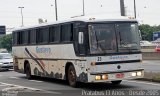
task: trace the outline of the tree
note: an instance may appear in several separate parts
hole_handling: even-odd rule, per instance
[[[143,24],[139,26],[139,30],[141,31],[142,40],[146,40],[151,41],[153,40],[153,32],[160,31],[160,25],[158,26],[151,26],[147,24]]]
[[[8,50],[10,52],[12,49],[12,34],[7,34],[9,35],[2,36],[0,39],[0,48],[4,48]]]

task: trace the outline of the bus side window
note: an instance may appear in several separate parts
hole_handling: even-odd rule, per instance
[[[13,32],[13,43],[12,41],[13,45],[17,45],[17,32]]]
[[[30,39],[31,30],[28,30],[28,44],[31,44]]]
[[[61,25],[61,41],[64,42],[69,42],[73,40],[73,32],[72,28],[73,30],[72,24],[63,24],[65,25]]]
[[[42,32],[42,37],[43,39],[42,38],[42,43],[48,43],[49,39],[48,40],[49,34],[49,28],[48,27],[44,27],[46,28],[42,28],[40,31]]]
[[[60,42],[60,34],[61,28],[60,30],[60,25],[58,25],[54,26],[55,30],[54,31],[55,35],[54,33],[54,42]]]
[[[30,30],[30,34],[29,38],[30,36],[30,42],[29,40],[30,44],[36,44],[36,33],[35,29],[31,29],[33,30]]]
[[[43,27],[45,28],[40,28],[36,29],[36,36],[38,37],[36,41],[38,44],[48,43],[48,36],[49,32],[48,27]]]
[[[28,31],[23,31],[22,34],[22,44],[28,44]]]
[[[38,43],[42,42],[43,39],[42,36],[43,35],[41,31],[40,32],[40,28],[37,28],[36,31],[36,36],[39,38],[36,38],[36,43],[40,44]]]
[[[49,42],[54,42],[54,34],[55,36],[54,26],[50,26],[52,27],[49,27]]]
[[[17,32],[17,45],[21,45],[22,43],[22,32]]]

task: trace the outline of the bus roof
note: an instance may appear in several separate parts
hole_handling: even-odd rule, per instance
[[[25,27],[17,28],[12,31],[15,31],[22,30],[34,28],[40,27],[47,26],[55,24],[59,24],[64,23],[77,21],[88,22],[96,22],[111,21],[130,21],[137,22],[137,20],[132,17],[117,16],[111,16],[101,15],[97,15],[95,16],[81,16],[73,18],[66,20],[61,21],[57,21],[49,23],[43,23],[38,25]]]

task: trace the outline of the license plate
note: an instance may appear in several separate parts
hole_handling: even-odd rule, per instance
[[[122,73],[117,73],[116,76],[116,78],[124,78],[124,74]]]

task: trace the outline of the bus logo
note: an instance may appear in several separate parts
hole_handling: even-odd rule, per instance
[[[113,60],[125,60],[129,58],[128,56],[110,56],[110,59]]]
[[[51,48],[47,48],[43,47],[39,48],[40,47],[36,47],[36,52],[39,53],[51,53]]]

